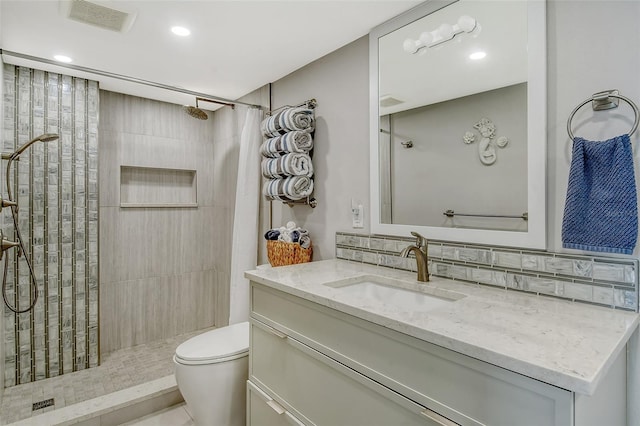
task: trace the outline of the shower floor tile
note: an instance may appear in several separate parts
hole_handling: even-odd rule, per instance
[[[164,377],[173,373],[173,364],[172,357],[177,346],[189,338],[210,329],[208,328],[162,340],[116,351],[103,355],[101,365],[97,367],[4,389],[0,406],[0,425],[6,425],[36,415],[101,396],[133,386]],[[54,406],[32,411],[32,404],[50,398],[54,398]]]

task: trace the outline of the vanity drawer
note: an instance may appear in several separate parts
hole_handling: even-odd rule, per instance
[[[464,425],[565,425],[573,423],[573,396],[571,392],[529,378],[355,317],[264,286],[251,284],[252,317],[259,320],[418,403]]]
[[[250,381],[262,389],[264,394],[271,394],[274,400],[292,415],[309,424],[333,426],[337,425],[362,426],[440,425],[455,426],[455,424],[352,370],[293,339],[281,334],[256,320],[251,319]],[[262,424],[260,419],[250,424],[255,426]]]

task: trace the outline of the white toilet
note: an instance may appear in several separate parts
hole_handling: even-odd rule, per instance
[[[246,382],[248,378],[249,322],[243,322],[203,333],[188,340],[177,347],[174,357],[175,375],[178,387],[197,426],[245,426],[246,408]]]

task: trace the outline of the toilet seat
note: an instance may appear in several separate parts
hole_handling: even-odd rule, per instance
[[[180,364],[187,365],[212,364],[237,359],[248,355],[249,347],[249,322],[243,322],[212,330],[191,338],[179,345],[176,350],[174,357],[174,361]]]

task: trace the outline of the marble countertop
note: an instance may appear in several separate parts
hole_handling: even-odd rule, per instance
[[[574,392],[591,395],[637,327],[640,319],[639,314],[546,297],[470,284],[432,276],[428,284],[416,282],[416,273],[340,260],[327,260],[270,269],[247,271],[244,276],[255,282],[323,305],[463,354]],[[373,275],[395,279],[400,286],[438,296],[457,300],[425,312],[403,309],[381,303],[370,303],[364,298],[345,298],[340,295],[340,289],[325,284],[338,281],[342,283],[357,282],[359,277]]]

